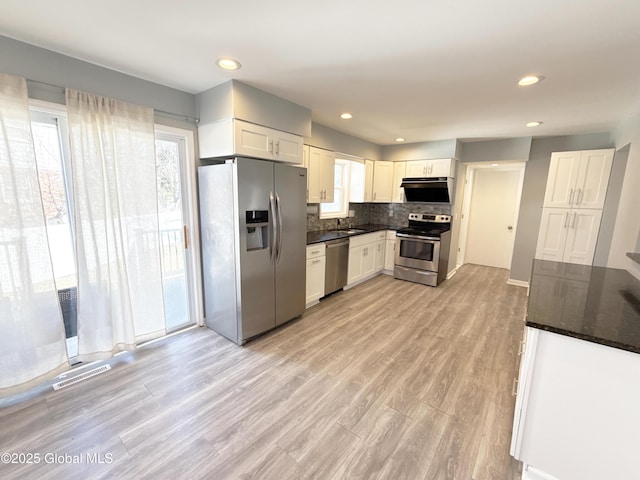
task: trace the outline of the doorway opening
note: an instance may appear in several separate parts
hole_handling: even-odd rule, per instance
[[[525,168],[525,162],[502,162],[498,163],[467,164],[466,179],[462,212],[459,249],[457,260],[458,266],[468,263],[510,269],[516,232]]]

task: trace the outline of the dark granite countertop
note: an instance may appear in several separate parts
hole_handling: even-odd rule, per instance
[[[338,230],[324,230],[307,232],[307,245],[348,237],[384,230],[396,230],[400,228],[404,228],[404,226],[398,226],[379,224],[367,224],[365,225],[359,225],[353,226],[349,229],[346,228]],[[357,232],[348,233],[347,230],[358,230]]]
[[[526,325],[532,327],[640,354],[640,281],[624,270],[539,260],[534,260],[533,270],[530,288]]]

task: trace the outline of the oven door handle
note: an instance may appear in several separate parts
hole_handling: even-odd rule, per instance
[[[408,234],[396,233],[396,237],[406,238],[410,239],[421,240],[426,240],[432,242],[437,242],[441,240],[439,238],[423,236],[415,235]]]

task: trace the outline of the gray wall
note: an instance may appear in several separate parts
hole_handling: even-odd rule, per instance
[[[509,161],[528,161],[532,139],[531,137],[522,137],[520,138],[469,142],[463,142],[461,148],[461,154],[460,158],[462,162],[486,162]]]
[[[459,158],[460,153],[460,141],[455,139],[407,144],[388,145],[381,148],[382,160],[393,161],[416,160],[428,159],[447,158]]]
[[[640,280],[640,264],[633,261],[627,256],[628,252],[640,252],[640,215],[638,211],[640,200],[640,112],[636,112],[634,116],[619,125],[612,134],[617,146],[621,148],[628,146],[628,152],[625,173],[617,211],[613,236],[607,262],[607,267],[625,269]]]
[[[316,123],[312,123],[311,137],[305,137],[305,144],[338,152],[372,160],[381,160],[381,146],[372,143]]]
[[[187,117],[196,117],[195,95],[124,74],[8,38],[0,36],[0,70],[4,73],[20,76],[32,81],[28,83],[30,97],[55,103],[64,104],[64,87],[68,87],[110,97]],[[194,122],[188,122],[192,127]]]
[[[532,263],[535,253],[542,212],[542,208],[550,162],[551,152],[609,148],[614,147],[608,133],[599,133],[599,134],[538,138],[532,139],[530,155],[526,167],[514,248],[510,277],[513,280],[529,282],[530,278]]]
[[[196,100],[200,122],[204,124],[230,118],[238,118],[246,121],[303,136],[311,136],[311,110],[243,83],[235,80],[230,81],[198,94]]]
[[[603,210],[603,214],[593,264],[596,266],[607,266],[610,251],[614,232],[615,225],[628,158],[630,151],[630,145],[627,145],[616,152],[614,158],[607,193]]]

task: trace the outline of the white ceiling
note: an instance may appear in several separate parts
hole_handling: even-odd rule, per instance
[[[640,0],[452,0],[446,1],[420,0],[269,0],[186,0],[64,0],[0,0],[0,34],[194,94],[234,78],[313,110],[314,121],[378,144],[392,144],[398,135],[410,142],[456,138],[468,139],[589,133],[609,130],[640,109]],[[226,54],[242,62],[241,70],[231,73],[216,68],[214,60]],[[544,81],[530,88],[515,85],[521,76],[533,73],[545,76]],[[523,124],[538,119],[545,124],[532,130]],[[347,110],[355,117],[347,122],[338,117]]]

